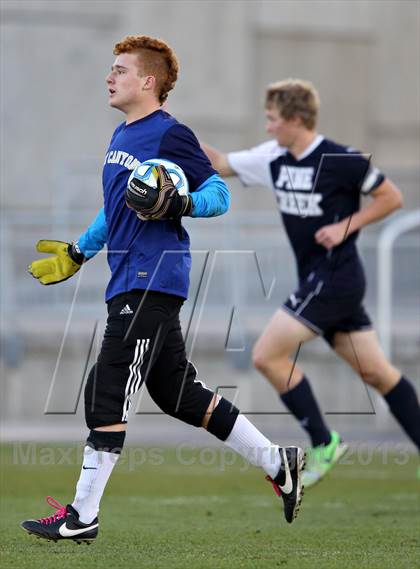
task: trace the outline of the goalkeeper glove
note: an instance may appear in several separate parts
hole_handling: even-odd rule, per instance
[[[37,251],[43,253],[52,253],[52,256],[32,262],[28,268],[29,273],[43,285],[55,284],[66,280],[75,274],[86,259],[76,243],[68,243],[59,241],[47,240],[40,240],[36,246]]]
[[[192,200],[190,195],[180,195],[177,190],[169,174],[164,166],[160,165],[155,166],[157,177],[157,188],[152,188],[134,176],[130,181],[125,192],[125,197],[127,206],[137,212],[139,218],[143,220],[177,219],[185,215],[190,215],[192,210]]]

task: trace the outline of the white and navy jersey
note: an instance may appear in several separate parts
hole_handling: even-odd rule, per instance
[[[337,222],[359,210],[360,195],[369,193],[381,184],[385,178],[381,172],[370,164],[369,156],[318,135],[310,146],[297,158],[273,140],[247,150],[229,153],[228,160],[231,167],[239,176],[244,185],[258,185],[272,187],[280,213],[297,260],[299,279],[303,279],[324,262],[334,257],[336,268],[352,256],[357,256],[355,244],[357,232],[353,233],[331,253],[315,242],[315,233],[323,226]]]

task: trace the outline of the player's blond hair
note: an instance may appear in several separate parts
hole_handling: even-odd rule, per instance
[[[266,91],[265,107],[267,108],[275,106],[278,109],[280,116],[287,120],[297,117],[300,117],[304,126],[309,130],[313,130],[316,125],[320,103],[319,95],[313,84],[308,81],[297,79],[287,79],[285,80],[276,82],[269,85]]]
[[[138,53],[139,69],[142,74],[155,76],[156,81],[156,93],[161,104],[167,99],[169,91],[174,88],[178,76],[179,66],[177,58],[173,50],[162,40],[143,35],[134,36],[130,35],[125,37],[122,41],[116,44],[113,51],[114,55],[118,55],[124,53]]]

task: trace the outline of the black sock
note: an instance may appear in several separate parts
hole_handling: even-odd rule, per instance
[[[420,408],[415,390],[411,383],[403,375],[397,385],[390,391],[384,397],[388,404],[391,412],[414,443],[420,449]]]
[[[305,376],[300,383],[285,394],[280,395],[281,399],[286,406],[300,422],[302,427],[306,430],[310,437],[313,446],[318,446],[322,444],[328,445],[331,440],[330,432],[322,417],[319,407],[316,401],[309,383]]]
[[[234,405],[224,398],[222,397],[213,411],[207,425],[207,431],[215,436],[221,441],[225,441],[231,432],[238,416],[240,411]]]

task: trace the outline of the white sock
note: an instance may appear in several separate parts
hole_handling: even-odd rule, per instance
[[[97,516],[99,509],[99,504],[105,488],[114,466],[119,458],[119,454],[102,451],[97,451],[89,446],[85,446],[83,464],[76,489],[76,494],[72,506],[76,509],[79,514],[79,520],[83,523],[88,524]]]
[[[281,460],[280,454],[278,450],[279,446],[271,443],[245,416],[240,414],[237,418],[232,430],[225,442],[225,444],[246,459],[253,465],[261,467],[268,475],[274,479],[280,470]]]

